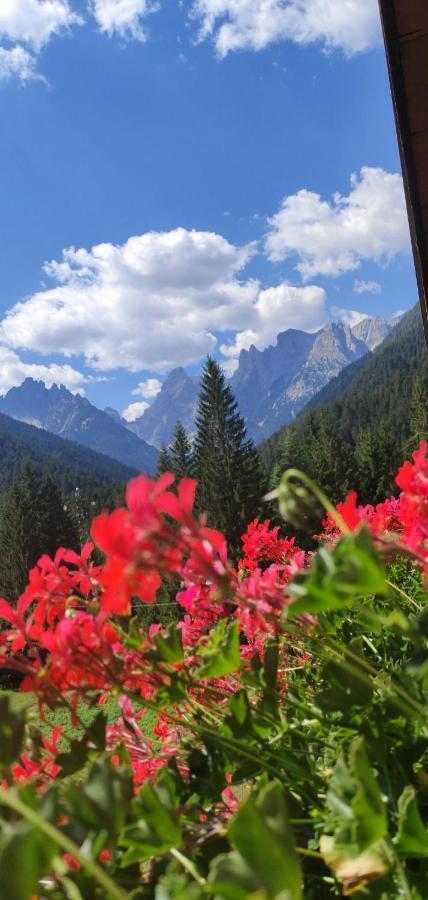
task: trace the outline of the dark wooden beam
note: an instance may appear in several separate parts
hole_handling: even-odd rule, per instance
[[[418,287],[428,347],[428,4],[427,0],[379,0],[401,161]]]

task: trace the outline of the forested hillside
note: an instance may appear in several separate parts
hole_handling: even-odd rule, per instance
[[[30,460],[37,476],[51,475],[66,494],[78,487],[83,493],[108,486],[116,482],[124,482],[136,474],[134,470],[108,457],[69,441],[57,437],[45,431],[20,422],[0,413],[0,494],[9,488],[23,461]]]
[[[281,471],[290,466],[301,468],[321,483],[334,499],[338,499],[350,488],[358,489],[362,502],[379,500],[394,488],[394,473],[401,460],[428,430],[428,415],[426,399],[428,392],[428,358],[419,306],[406,315],[378,350],[345,369],[314,397],[292,424],[262,444],[259,450],[274,485]]]

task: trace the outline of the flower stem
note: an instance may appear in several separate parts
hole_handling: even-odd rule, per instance
[[[11,792],[0,787],[0,804],[8,807],[17,813],[41,831],[55,843],[65,852],[73,856],[96,882],[115,900],[126,900],[127,896],[101,867],[93,860],[85,855],[74,841],[52,824],[41,817],[38,812],[24,804],[20,799]]]

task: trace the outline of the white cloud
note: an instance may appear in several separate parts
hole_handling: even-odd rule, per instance
[[[365,293],[376,294],[381,293],[382,289],[381,285],[377,281],[371,280],[367,281],[361,280],[354,280],[353,292],[359,295]]]
[[[0,39],[5,39],[11,42],[20,42],[31,45],[35,50],[40,50],[52,37],[70,29],[71,25],[82,24],[82,19],[70,6],[67,0],[0,0]]]
[[[259,295],[247,314],[247,320],[250,326],[238,333],[232,344],[223,344],[220,348],[223,355],[230,358],[237,358],[242,349],[248,349],[253,343],[260,351],[271,344],[275,344],[278,333],[290,328],[312,331],[323,325],[327,317],[325,303],[325,292],[322,288],[315,286],[298,287],[285,283],[260,291]]]
[[[330,311],[333,318],[349,325],[351,328],[355,326],[360,322],[367,318],[367,313],[364,313],[354,310],[347,309],[335,306],[332,306]]]
[[[0,46],[0,81],[7,81],[13,78],[17,78],[22,84],[26,84],[29,80],[44,80],[41,75],[37,72],[37,61],[35,57],[24,48],[18,45],[7,49]]]
[[[237,277],[255,251],[254,245],[235,247],[219,235],[207,232],[188,231],[180,228],[167,233],[150,232],[130,239],[123,245],[101,244],[89,250],[72,248],[64,252],[62,262],[50,262],[44,269],[58,283],[50,290],[42,290],[12,309],[0,325],[0,340],[12,347],[28,349],[45,354],[59,352],[69,358],[83,353],[88,364],[96,369],[109,370],[123,367],[136,373],[144,369],[164,371],[178,364],[191,364],[215,349],[216,341],[212,329],[235,329],[240,326],[249,304],[258,295],[258,283],[251,281],[241,283]]]
[[[28,363],[23,362],[15,352],[0,345],[0,395],[6,393],[11,387],[18,386],[28,377],[44,381],[48,387],[55,383],[62,383],[73,392],[83,393],[83,386],[94,379],[86,376],[69,365],[48,364],[48,365]]]
[[[101,31],[106,33],[110,36],[116,34],[123,39],[131,38],[144,42],[147,38],[142,22],[146,16],[158,10],[158,4],[149,0],[91,0],[89,7]]]
[[[231,378],[234,373],[237,369],[239,364],[239,358],[231,358],[229,359],[221,359],[220,362],[221,367],[224,371],[227,377]]]
[[[142,416],[145,411],[150,405],[146,402],[142,401],[131,403],[122,413],[122,417],[128,422],[132,422]]]
[[[216,351],[218,334],[238,333],[232,345],[224,344],[225,355],[232,359],[242,346],[254,343],[261,348],[272,342],[278,332],[290,327],[316,329],[326,318],[324,289],[315,286],[295,287],[286,283],[262,290],[258,281],[242,277],[243,270],[256,251],[254,243],[238,248],[216,233],[192,231],[180,228],[166,233],[151,232],[131,238],[123,245],[101,244],[89,250],[72,248],[64,252],[62,261],[47,264],[44,271],[56,281],[54,288],[41,290],[12,308],[0,324],[0,340],[11,348],[28,350],[42,354],[59,353],[68,358],[83,355],[88,366],[101,372],[123,368],[133,372],[143,371],[164,372],[176,366],[197,363],[208,353]],[[141,396],[150,398],[158,388],[160,379],[148,379],[136,389]]]
[[[379,168],[364,167],[359,175],[353,175],[351,179],[351,191],[347,197],[336,193],[329,202],[322,199],[320,195],[304,189],[293,195],[285,197],[279,212],[269,220],[270,229],[265,242],[265,252],[271,261],[278,262],[290,257],[296,257],[300,260],[295,267],[306,281],[316,275],[336,276],[359,268],[362,260],[369,259],[381,264],[389,262],[397,253],[410,251],[410,240],[402,179],[399,174],[390,174]]]
[[[151,378],[139,383],[137,387],[131,392],[135,396],[141,396],[147,399],[152,399],[157,396],[160,391],[162,387],[162,382],[155,378]]]
[[[223,58],[231,51],[243,49],[260,50],[275,42],[288,41],[303,45],[319,42],[326,49],[342,49],[348,56],[368,49],[379,43],[381,33],[378,6],[376,0],[194,0],[191,16],[200,22],[199,39],[211,37],[214,41],[218,55]]]

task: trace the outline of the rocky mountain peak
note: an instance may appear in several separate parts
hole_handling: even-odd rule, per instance
[[[369,350],[374,350],[392,330],[393,324],[387,322],[377,316],[363,318],[357,325],[352,327],[352,331],[353,335],[364,342],[367,346]]]
[[[103,411],[92,405],[88,399],[77,394],[73,394],[63,385],[53,385],[49,390],[43,382],[27,378],[21,386],[13,388],[0,400],[0,412],[11,417],[38,427],[118,460],[136,470],[152,473],[156,470],[158,456],[157,451]]]

